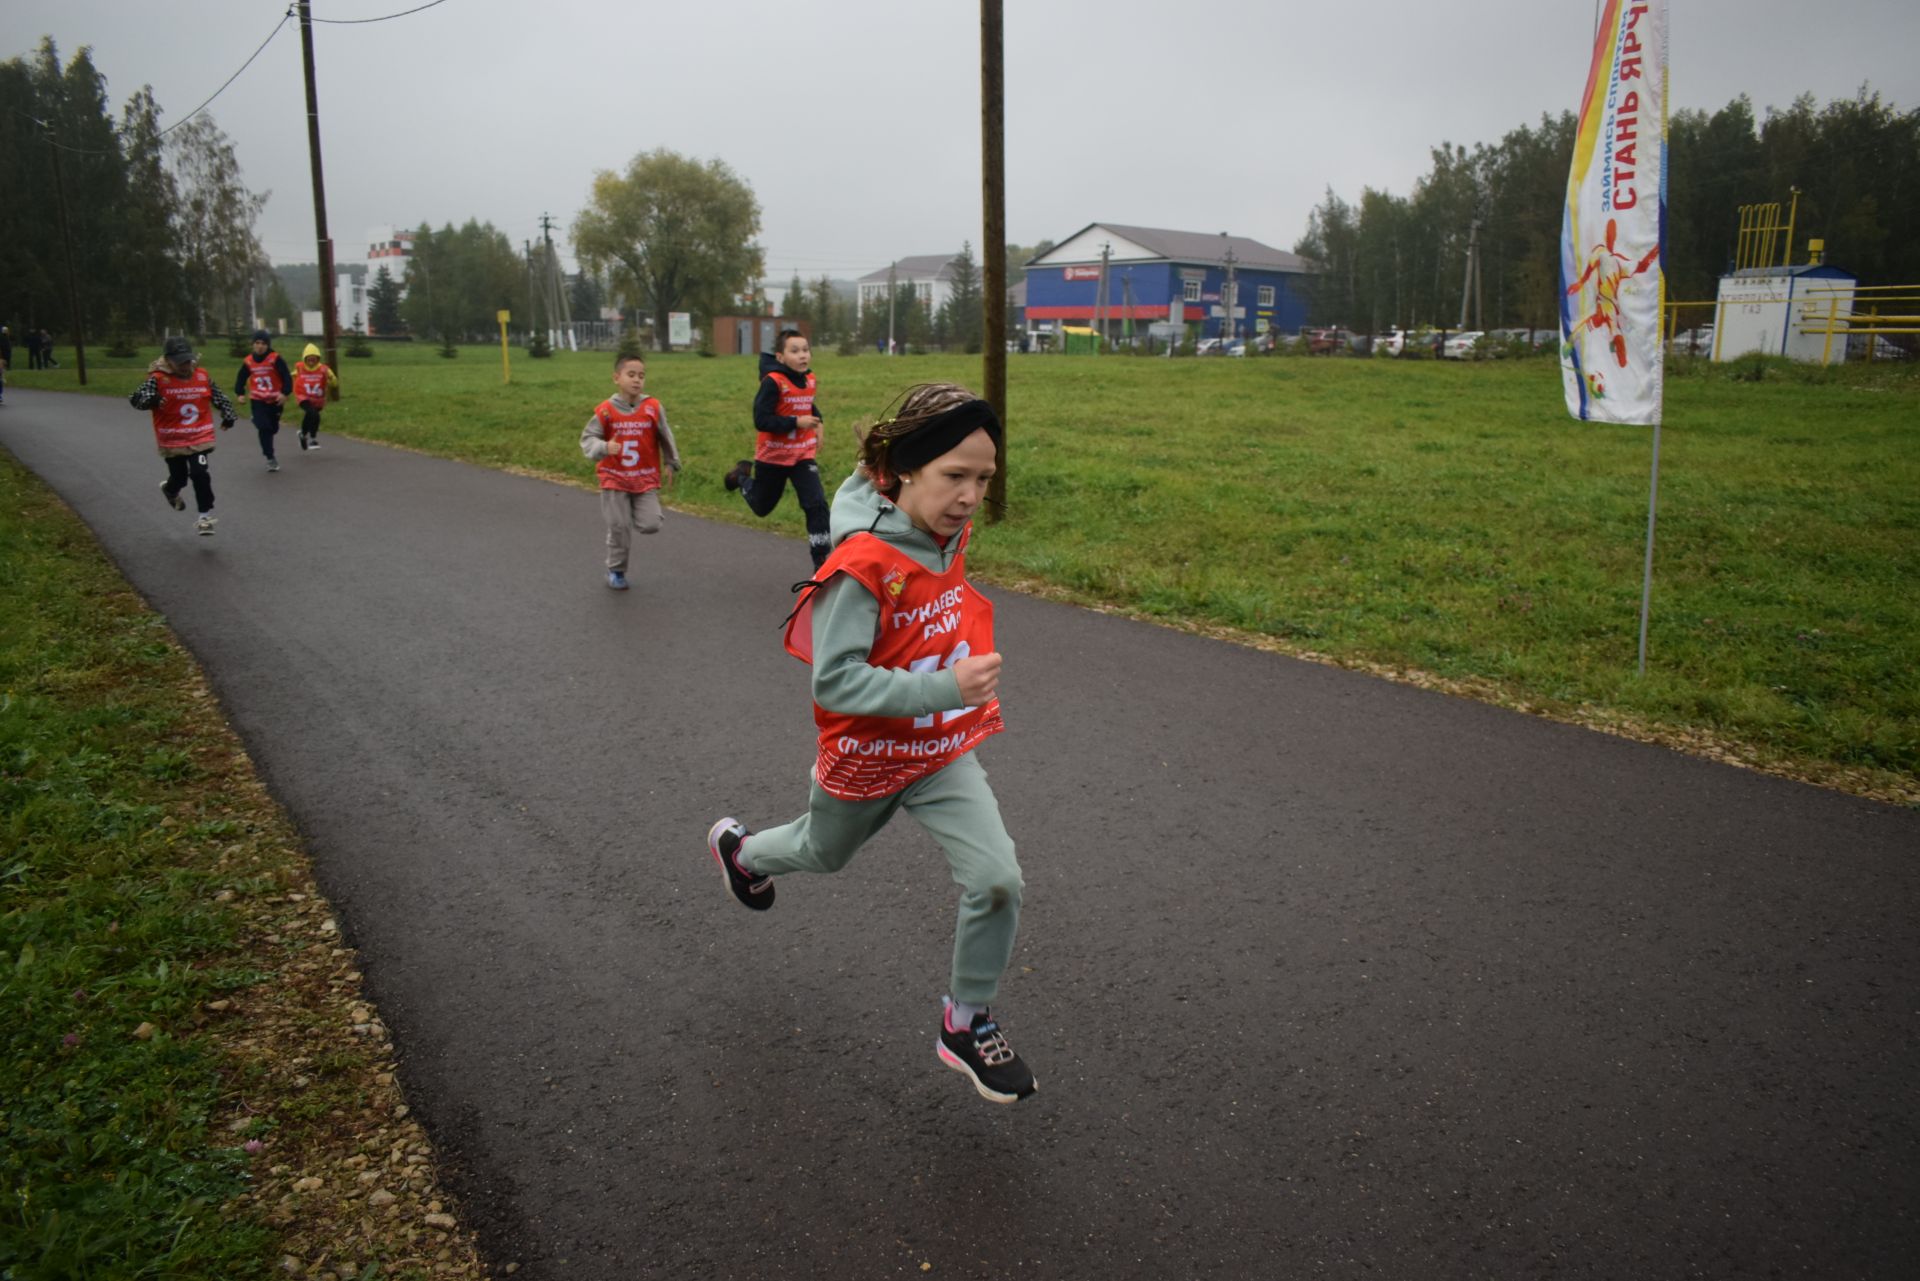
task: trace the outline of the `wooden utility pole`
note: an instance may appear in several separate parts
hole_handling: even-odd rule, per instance
[[[310,0],[299,0],[298,7],[302,44],[310,155],[322,302],[325,358],[334,375],[328,397],[333,400],[340,400],[339,361],[337,351],[338,321],[333,252],[327,224],[310,9]]]
[[[981,0],[982,139],[984,284],[983,295],[985,344],[983,365],[984,395],[1003,426],[994,477],[989,482],[988,523],[1002,519],[1006,489],[1007,455],[1005,444],[1007,418],[1006,243],[1004,173],[1003,30],[1002,0]]]

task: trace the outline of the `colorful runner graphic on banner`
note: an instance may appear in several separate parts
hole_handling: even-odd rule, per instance
[[[1651,425],[1660,422],[1664,361],[1662,334],[1667,158],[1667,20],[1665,0],[1606,0],[1594,43],[1588,79],[1580,108],[1561,236],[1561,362],[1568,411],[1581,420]]]

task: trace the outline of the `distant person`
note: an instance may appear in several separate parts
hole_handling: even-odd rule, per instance
[[[41,368],[41,358],[38,331],[32,327],[28,327],[22,333],[22,344],[26,350],[30,370],[37,370]]]
[[[10,331],[6,326],[0,326],[0,403],[4,403],[4,378],[13,357],[13,347]]]
[[[582,454],[597,464],[601,509],[606,530],[606,584],[612,590],[626,591],[632,529],[651,535],[661,528],[663,513],[658,492],[664,479],[679,472],[681,463],[661,402],[645,394],[646,364],[638,355],[619,355],[614,364],[615,394],[597,406],[581,433]]]
[[[754,458],[741,460],[723,479],[725,489],[738,490],[755,516],[764,517],[774,510],[790,481],[805,519],[810,554],[816,569],[824,563],[829,551],[830,511],[816,462],[821,418],[816,402],[817,380],[811,369],[810,341],[795,328],[779,331],[772,353],[761,353],[760,380],[753,406],[753,421],[757,434]]]
[[[321,350],[314,343],[307,343],[301,358],[292,370],[293,394],[303,413],[299,438],[302,451],[319,449],[318,432],[329,389],[337,384],[337,375],[323,362]]]
[[[38,341],[40,368],[45,369],[59,368],[59,364],[52,336],[46,329],[42,328],[38,331]]]
[[[252,336],[251,352],[243,359],[235,385],[235,395],[246,395],[250,405],[252,422],[256,429],[268,472],[279,471],[274,439],[279,429],[284,405],[288,395],[293,390],[292,375],[283,357],[272,348],[272,335],[266,329],[256,329]]]
[[[198,512],[196,531],[204,537],[215,533],[214,498],[207,458],[214,449],[214,417],[218,415],[222,431],[233,427],[236,409],[204,368],[198,367],[191,340],[178,334],[165,340],[162,357],[151,363],[147,380],[129,397],[133,408],[150,410],[158,448],[169,473],[160,486],[164,499],[176,510],[185,510],[181,493],[191,482]]]
[[[989,1010],[1011,958],[1024,886],[1014,847],[974,747],[1004,727],[996,692],[1003,659],[994,649],[993,607],[965,578],[964,551],[975,512],[995,471],[1001,425],[989,405],[954,384],[923,384],[907,391],[896,413],[875,425],[861,441],[860,466],[839,488],[832,510],[835,547],[787,622],[787,650],[809,664],[818,744],[807,810],[786,825],[755,832],[733,817],[719,818],[708,831],[708,848],[736,902],[761,911],[774,905],[776,874],[836,872],[902,810],[942,846],[960,893],[950,976],[936,1049],[942,1063],[968,1076],[983,1098],[1009,1104],[1034,1093],[1038,1085]],[[737,983],[767,984],[775,961],[733,954],[722,961]],[[811,963],[826,972],[835,958],[822,955]]]

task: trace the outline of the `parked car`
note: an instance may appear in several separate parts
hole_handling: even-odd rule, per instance
[[[1225,355],[1232,357],[1244,357],[1247,353],[1247,345],[1244,339],[1234,339],[1225,344],[1223,351]]]
[[[1425,328],[1409,329],[1394,327],[1383,334],[1359,340],[1368,346],[1372,354],[1399,357],[1433,358],[1439,355],[1443,332]]]
[[[1441,354],[1445,359],[1466,360],[1473,354],[1475,346],[1485,336],[1483,331],[1465,331],[1447,338]]]
[[[1329,355],[1351,349],[1354,336],[1350,331],[1342,327],[1310,328],[1304,332],[1308,355]]]
[[[1715,328],[1712,324],[1678,332],[1668,340],[1668,351],[1689,353],[1705,357],[1712,356]]]
[[[1533,348],[1529,330],[1525,328],[1502,328],[1486,332],[1476,354],[1486,358],[1499,358],[1528,354]]]
[[[1195,346],[1195,355],[1203,355],[1218,354],[1222,341],[1218,336],[1199,339]]]
[[[1885,337],[1878,335],[1856,334],[1848,338],[1846,354],[1848,360],[1867,360],[1870,349],[1874,360],[1908,360],[1912,353]]]

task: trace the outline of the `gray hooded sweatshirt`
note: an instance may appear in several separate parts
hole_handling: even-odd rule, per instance
[[[816,594],[812,607],[812,692],[814,701],[827,710],[853,715],[916,718],[963,706],[956,674],[950,669],[922,672],[872,666],[867,660],[880,623],[880,603],[858,580],[838,573]],[[933,572],[947,572],[960,541],[958,534],[943,546],[876,490],[864,472],[857,470],[839,488],[832,503],[830,534],[833,547],[854,533],[871,532]]]

